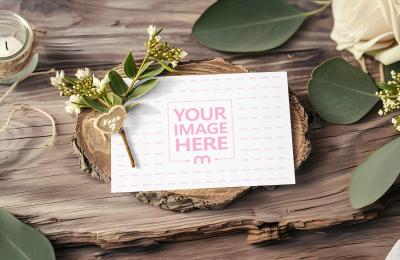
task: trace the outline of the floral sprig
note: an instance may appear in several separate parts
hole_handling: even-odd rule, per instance
[[[400,73],[391,70],[391,74],[392,80],[385,83],[379,82],[378,81],[377,85],[381,90],[375,93],[381,99],[383,106],[378,112],[379,115],[382,116],[400,109]],[[400,131],[400,115],[399,115],[392,118],[392,122],[396,129],[396,130]]]
[[[129,52],[124,62],[124,70],[125,74],[130,80],[129,86],[117,71],[113,70],[108,71],[105,77],[101,80],[93,75],[88,68],[79,69],[73,78],[65,75],[64,71],[57,71],[55,76],[50,79],[52,85],[60,91],[60,95],[70,97],[66,104],[66,111],[70,113],[80,114],[82,108],[89,107],[100,112],[107,112],[112,107],[118,105],[124,105],[127,111],[132,107],[132,104],[127,105],[128,101],[137,99],[147,93],[157,84],[158,80],[154,77],[160,74],[165,70],[173,72],[179,61],[184,58],[187,54],[182,48],[175,47],[166,42],[162,42],[160,34],[162,30],[150,25],[147,30],[149,37],[145,44],[146,48],[146,54],[139,67],[137,67],[132,52]]]
[[[148,28],[149,40],[145,44],[147,51],[148,57],[152,59],[156,60],[163,64],[166,62],[170,64],[173,68],[177,66],[178,62],[188,54],[181,48],[174,47],[166,42],[162,42],[159,35],[163,29],[157,30],[155,26],[150,25]]]

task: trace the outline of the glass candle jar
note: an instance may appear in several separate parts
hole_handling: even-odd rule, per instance
[[[33,72],[37,65],[38,61],[38,55],[35,49],[35,36],[34,31],[27,21],[18,15],[8,11],[0,11],[0,84],[11,84],[20,78],[25,76]]]

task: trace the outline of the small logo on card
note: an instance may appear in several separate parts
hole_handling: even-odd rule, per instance
[[[172,102],[168,104],[169,134],[169,159],[173,162],[185,162],[198,165],[205,164],[209,164],[215,161],[222,160],[234,159],[233,121],[232,114],[232,105],[231,100],[212,100],[208,101],[200,101]]]

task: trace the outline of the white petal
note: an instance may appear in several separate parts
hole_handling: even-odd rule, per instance
[[[98,88],[100,88],[101,85],[101,81],[97,78],[93,76],[93,85],[97,87]]]
[[[76,95],[71,95],[70,98],[70,102],[73,103],[81,103],[81,99],[80,96]]]
[[[77,116],[80,112],[81,111],[80,107],[75,107],[74,111]]]
[[[187,56],[188,53],[187,52],[183,50],[180,54],[179,56],[181,60],[182,59]]]
[[[64,102],[66,103],[66,107],[65,108],[66,112],[70,113],[71,114],[75,112],[75,108],[71,102],[70,101],[66,101],[68,102]]]
[[[52,77],[50,78],[51,84],[52,85],[56,87],[58,86],[58,81],[56,77]]]
[[[156,27],[153,25],[149,25],[147,29],[147,31],[150,36],[154,36],[156,32]]]
[[[83,68],[85,69],[78,69],[76,74],[74,75],[79,79],[81,79],[89,76],[90,74],[90,70],[87,68]]]

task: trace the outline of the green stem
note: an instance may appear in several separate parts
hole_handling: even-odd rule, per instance
[[[99,103],[100,103],[107,107],[108,108],[110,108],[110,104],[107,104],[109,103],[101,99],[101,97],[96,100],[99,101]]]
[[[123,104],[127,95],[128,96],[133,89],[133,88],[135,84],[138,80],[142,72],[143,67],[149,57],[149,55],[147,52],[146,55],[141,64],[136,75],[135,76],[132,80],[132,82],[129,87],[122,99],[123,99]]]
[[[330,0],[331,1],[326,1],[328,2],[319,8],[315,10],[308,12],[304,13],[304,15],[309,16],[311,16],[318,13],[323,11],[324,10],[329,6],[330,6],[332,1]]]

